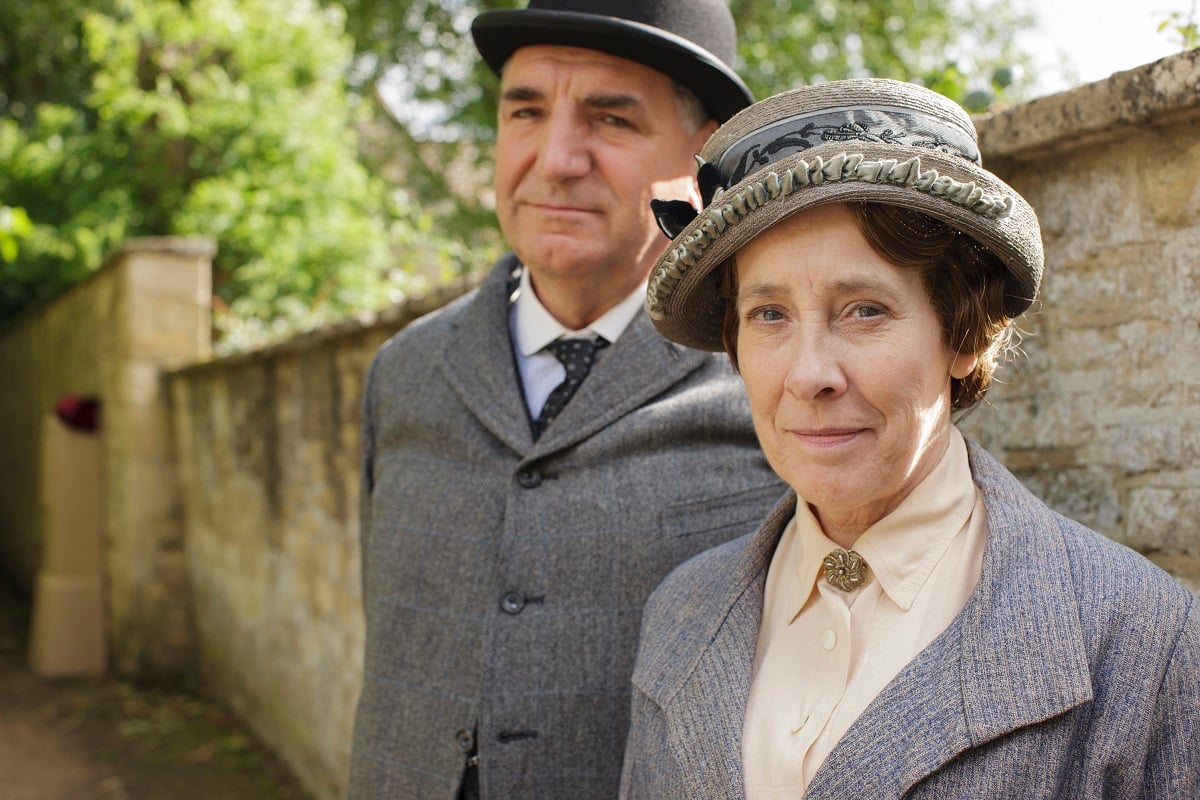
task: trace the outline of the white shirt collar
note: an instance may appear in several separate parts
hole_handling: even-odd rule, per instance
[[[865,559],[869,567],[868,580],[878,580],[883,590],[896,606],[907,611],[956,536],[965,530],[975,508],[977,491],[971,475],[965,440],[956,427],[951,424],[947,449],[933,469],[889,514],[875,523],[858,537],[852,548]],[[796,593],[786,609],[790,620],[799,614],[815,587],[824,556],[838,545],[826,537],[811,509],[801,499],[796,513],[784,534],[788,542],[781,541],[771,564],[773,569],[776,562],[789,564],[788,591]]]
[[[599,335],[614,344],[633,320],[644,303],[647,285],[645,280],[623,300],[584,329],[577,331],[568,329],[556,320],[538,298],[531,284],[528,268],[523,268],[511,317],[514,342],[520,354],[527,357],[536,353],[556,339]]]

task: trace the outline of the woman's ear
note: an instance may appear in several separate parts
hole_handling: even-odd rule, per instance
[[[952,362],[950,373],[951,377],[960,380],[964,379],[974,371],[979,362],[979,355],[973,354],[957,354]]]

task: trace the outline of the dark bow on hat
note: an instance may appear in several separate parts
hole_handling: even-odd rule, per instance
[[[697,217],[699,212],[691,203],[681,200],[665,200],[651,199],[651,208],[660,229],[670,239],[674,239]],[[697,176],[703,207],[707,207],[712,201],[718,188],[724,189],[728,186],[722,179],[716,166],[697,155],[698,171]]]

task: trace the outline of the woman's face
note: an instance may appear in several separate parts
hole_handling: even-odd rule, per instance
[[[974,357],[954,354],[944,343],[942,329],[916,270],[899,268],[880,257],[866,241],[846,206],[837,204],[801,212],[768,229],[737,252],[738,363],[747,388],[757,434],[773,469],[814,509],[828,537],[848,547],[861,532],[895,508],[939,461],[947,446],[950,427],[950,378],[966,376],[974,366]]]

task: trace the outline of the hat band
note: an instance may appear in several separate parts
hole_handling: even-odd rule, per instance
[[[985,218],[998,219],[1009,216],[1015,204],[1012,197],[989,193],[972,182],[962,182],[938,173],[936,169],[922,169],[919,155],[901,162],[895,159],[868,160],[861,154],[840,153],[827,159],[817,156],[810,161],[799,159],[792,167],[781,172],[769,171],[731,193],[718,189],[712,201],[685,233],[672,244],[651,276],[647,294],[647,307],[653,319],[662,319],[660,298],[665,299],[707,249],[719,240],[726,230],[762,206],[804,188],[835,182],[860,182],[908,187],[961,206]]]
[[[942,119],[901,109],[846,107],[822,110],[818,113],[794,115],[759,128],[728,146],[715,163],[727,186],[737,183],[750,173],[786,157],[823,143],[858,141],[935,149],[979,164],[980,158],[973,133]]]

